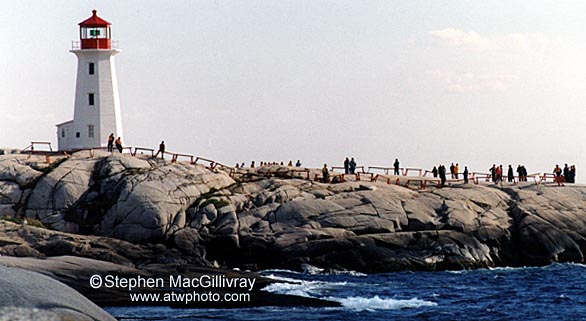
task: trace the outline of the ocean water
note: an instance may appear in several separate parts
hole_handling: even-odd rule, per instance
[[[263,289],[268,292],[293,294],[339,301],[344,306],[339,308],[276,308],[272,307],[241,309],[175,309],[163,307],[118,307],[105,309],[119,320],[233,320],[363,320],[586,320],[586,265],[576,264],[554,264],[546,267],[502,268],[466,271],[422,272],[404,272],[369,275],[350,273],[339,275],[324,275],[312,268],[303,273],[280,270],[262,271],[263,275],[281,281]]]

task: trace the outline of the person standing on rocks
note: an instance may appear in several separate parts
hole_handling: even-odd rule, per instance
[[[432,172],[434,178],[437,178],[438,176],[438,170],[436,166],[434,166],[431,172]]]
[[[469,180],[468,181],[468,176],[469,172],[468,171],[467,166],[465,166],[463,174],[464,182],[464,184],[468,184]]]
[[[322,169],[322,182],[324,183],[328,183],[329,181],[329,172],[327,167],[327,163],[326,165],[325,163]]]
[[[122,153],[123,149],[121,138],[122,137],[118,137],[115,142],[116,147],[119,152]]]
[[[161,141],[160,146],[159,144],[159,149],[158,153],[162,154],[161,155],[161,159],[164,159],[165,147],[166,147],[164,141]]]
[[[459,179],[459,165],[457,162],[456,165],[454,167],[454,175],[455,179]]]
[[[108,138],[107,145],[107,151],[109,152],[113,152],[113,147],[115,138],[113,133],[111,133]]]
[[[299,161],[298,159],[295,165],[297,167],[301,167],[302,163],[301,165],[300,159]]]
[[[561,176],[562,172],[562,170],[557,163],[553,171],[553,174],[557,177]]]
[[[554,180],[558,185],[559,186],[564,186],[563,181],[564,183],[564,178],[562,175],[562,170],[557,163],[555,168],[553,172],[555,176]]]
[[[349,164],[349,168],[350,174],[355,174],[356,164],[356,163],[353,157],[352,157]]]
[[[503,170],[503,166],[501,163],[496,169],[496,182],[501,182],[502,184]]]
[[[514,172],[511,164],[509,164],[508,167],[508,172],[507,176],[508,178],[508,182],[510,183],[514,181]]]
[[[400,175],[399,173],[400,165],[399,161],[396,157],[394,164],[393,163],[394,169],[394,175]]]
[[[567,162],[564,166],[563,171],[564,180],[567,182],[571,181],[570,180],[570,167],[569,169]]]
[[[496,183],[496,166],[494,163],[490,169],[489,168],[491,175],[491,179],[493,183]]]
[[[454,179],[454,165],[455,164],[451,163],[450,168],[450,174],[452,179]]]
[[[446,178],[446,169],[444,165],[440,165],[438,169],[439,174],[441,182],[441,187],[443,187],[445,186]]]
[[[347,156],[344,162],[344,168],[345,174],[349,174],[349,167],[350,161],[348,157]]]

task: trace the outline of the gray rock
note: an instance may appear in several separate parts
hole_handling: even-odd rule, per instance
[[[0,204],[3,205],[7,204],[11,205],[19,203],[22,197],[22,192],[18,184],[14,182],[6,181],[0,181]]]
[[[40,179],[35,186],[28,200],[27,205],[26,216],[32,218],[37,218],[50,227],[76,233],[77,229],[66,224],[60,224],[56,221],[61,221],[63,216],[56,220],[54,216],[61,213],[72,207],[89,188],[91,183],[91,175],[97,161],[96,159],[72,159],[64,162]]]
[[[212,189],[221,189],[234,183],[232,179],[222,172],[214,173],[203,167],[176,163],[166,163],[161,166],[155,166],[147,170],[143,168],[141,172],[127,176],[109,178],[106,180],[115,180],[118,191],[118,199],[105,215],[100,225],[100,232],[107,235],[139,243],[164,239],[175,231],[185,227],[187,219],[176,217],[183,215],[198,198]],[[207,222],[201,220],[191,226],[200,227]],[[106,182],[104,186],[111,185]]]
[[[457,185],[441,189],[432,187],[419,191],[385,183],[364,181],[326,184],[298,178],[308,173],[283,166],[264,166],[260,168],[239,170],[238,183],[222,171],[214,171],[202,166],[117,155],[82,152],[63,163],[43,164],[43,159],[18,156],[0,157],[0,214],[18,217],[23,214],[40,219],[52,228],[62,231],[92,233],[111,236],[136,243],[167,242],[182,252],[199,256],[206,252],[210,258],[229,265],[252,264],[258,267],[297,266],[303,262],[326,268],[339,267],[379,270],[414,269],[546,264],[556,261],[584,262],[586,255],[586,187],[579,185],[556,187],[538,185],[507,186]],[[113,250],[114,246],[102,251],[95,247],[83,248],[76,239],[70,240],[60,236],[60,242],[44,240],[36,245],[0,240],[0,252],[29,256],[85,253],[93,257],[99,254],[128,265],[131,260]],[[175,260],[172,253],[161,260]],[[312,178],[320,170],[309,170]],[[75,245],[67,248],[65,240]],[[50,172],[43,176],[41,170]]]
[[[43,172],[37,170],[32,167],[34,163],[43,161],[45,160],[34,155],[31,159],[24,155],[11,155],[9,156],[4,156],[0,157],[0,181],[11,181],[23,187],[29,186],[34,183],[37,179],[43,175]]]
[[[198,231],[192,228],[188,227],[173,234],[173,241],[176,247],[183,252],[190,255],[199,254],[198,246],[200,242],[200,237]]]
[[[562,188],[539,186],[533,186],[521,189],[507,189],[507,192],[519,200],[512,212],[514,218],[517,223],[519,239],[517,245],[521,256],[518,260],[529,265],[535,264],[540,265],[556,261],[565,262],[584,262],[586,250],[586,216],[583,211],[586,207],[586,189],[582,186],[567,186]]]
[[[54,312],[50,311],[33,308],[9,307],[0,307],[0,321],[29,321],[33,320],[38,321],[64,321],[64,319]]]
[[[34,311],[29,310],[35,308],[49,311],[51,313],[42,313],[38,315],[46,318],[59,316],[61,320],[80,320],[84,321],[107,320],[115,320],[114,318],[77,292],[69,287],[55,280],[40,274],[10,267],[0,266],[0,287],[2,290],[0,293],[0,307],[11,307],[26,308],[35,315]],[[16,315],[21,315],[26,312],[21,310],[17,312],[13,310],[9,313],[20,313]]]
[[[226,205],[218,210],[218,219],[214,223],[216,230],[217,234],[236,234],[239,228],[238,224],[238,220],[236,212],[232,205]]]

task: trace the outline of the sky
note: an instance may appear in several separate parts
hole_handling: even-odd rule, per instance
[[[430,168],[438,164],[458,163],[471,171],[486,172],[492,164],[524,164],[530,172],[551,172],[556,164],[576,164],[579,178],[586,165],[585,137],[586,103],[586,1],[518,1],[430,1],[312,0],[286,1],[160,1],[0,0],[0,35],[2,51],[0,62],[0,147],[24,148],[32,141],[52,141],[56,147],[56,124],[73,119],[73,108],[77,59],[69,50],[79,36],[78,23],[91,16],[91,9],[97,9],[99,16],[112,23],[112,34],[122,52],[115,56],[126,145],[155,148],[165,139],[167,150],[210,158],[229,165],[245,162],[300,160],[305,166],[340,166],[348,155],[364,166],[391,166],[397,157],[403,167]]]

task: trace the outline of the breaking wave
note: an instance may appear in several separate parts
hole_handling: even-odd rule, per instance
[[[413,308],[437,306],[436,302],[422,300],[415,298],[405,300],[388,298],[380,298],[378,295],[371,298],[357,297],[339,298],[331,297],[326,299],[339,302],[346,308],[359,311],[368,310],[394,310],[406,308]]]

